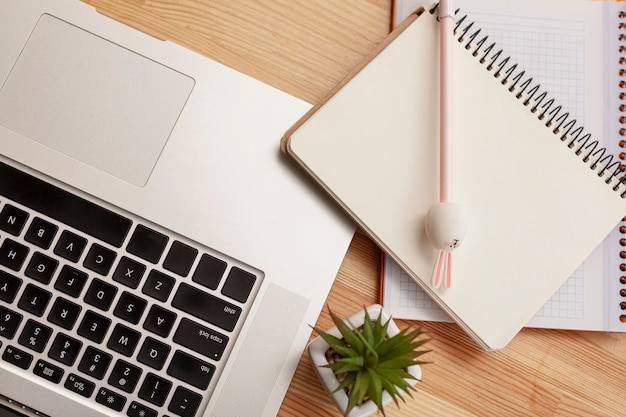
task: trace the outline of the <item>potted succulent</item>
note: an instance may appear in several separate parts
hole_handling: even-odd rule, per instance
[[[429,351],[418,349],[429,340],[420,338],[423,334],[422,328],[407,328],[400,330],[380,305],[371,305],[344,321],[328,309],[335,327],[325,331],[313,328],[320,335],[307,346],[307,350],[319,379],[331,395],[337,406],[347,417],[369,416],[378,410],[385,414],[383,406],[393,400],[398,406],[404,392],[410,396],[414,386],[421,377],[420,365],[426,363],[416,359]]]

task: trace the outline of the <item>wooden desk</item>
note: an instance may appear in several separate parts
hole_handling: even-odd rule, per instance
[[[176,42],[312,103],[318,101],[385,37],[389,30],[391,0],[128,0],[85,0],[124,21],[156,35]],[[617,416],[626,415],[626,334],[593,333],[526,329],[521,332],[506,349],[493,353],[484,353],[454,324],[421,323],[433,339],[429,347],[434,350],[426,358],[434,363],[423,367],[423,379],[412,399],[399,410],[392,406],[386,408],[389,416],[514,416],[528,415],[551,416]],[[357,232],[327,302],[341,315],[348,315],[363,306],[377,301],[380,251],[366,238]],[[338,416],[337,412],[317,381],[307,357],[303,356],[279,415],[284,416]],[[325,311],[317,322],[320,327],[329,327],[330,321]]]

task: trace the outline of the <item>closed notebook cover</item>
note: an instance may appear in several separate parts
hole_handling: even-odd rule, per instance
[[[625,189],[613,171],[593,162],[604,155],[590,138],[568,124],[564,112],[538,97],[543,105],[533,110],[538,94],[513,73],[498,70],[484,50],[469,44],[468,35],[454,45],[453,200],[464,207],[470,220],[466,240],[453,254],[453,285],[449,288],[435,288],[429,283],[437,252],[427,239],[424,223],[427,210],[439,200],[438,63],[438,22],[430,11],[411,16],[384,45],[326,100],[310,112],[283,137],[282,149],[310,174],[433,299],[487,351],[504,347],[626,213]]]

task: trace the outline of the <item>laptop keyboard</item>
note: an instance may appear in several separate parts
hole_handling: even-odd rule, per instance
[[[40,383],[57,387],[67,395],[94,401],[102,411],[136,417],[174,416],[194,417],[202,414],[262,281],[262,272],[114,208],[98,204],[0,162],[0,363]]]

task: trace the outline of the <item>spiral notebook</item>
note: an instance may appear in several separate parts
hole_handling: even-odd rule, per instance
[[[455,253],[453,287],[434,289],[429,282],[436,253],[424,233],[424,214],[438,199],[438,26],[434,11],[420,9],[391,34],[387,41],[326,99],[310,111],[282,138],[283,151],[309,173],[436,303],[486,350],[502,349],[620,220],[626,211],[626,187],[620,182],[621,164],[573,119],[498,48],[485,45],[476,27],[459,13],[454,54],[454,130],[457,136],[453,152],[455,200],[466,207],[471,224],[464,244]]]
[[[624,80],[625,60],[626,4],[613,2],[590,2],[586,0],[526,0],[518,4],[516,10],[498,0],[458,0],[457,4],[462,7],[491,39],[504,48],[511,57],[547,89],[569,111],[570,115],[594,132],[601,126],[606,128],[602,144],[622,159],[626,157],[623,125],[626,99]],[[623,220],[588,257],[575,270],[525,326],[530,327],[626,332],[626,289],[625,266],[626,224]],[[416,320],[447,321],[451,320],[391,258],[384,256],[381,302],[394,317]],[[423,0],[395,0],[394,5],[394,21],[398,23],[418,7],[428,3]],[[542,48],[535,47],[540,39]]]

